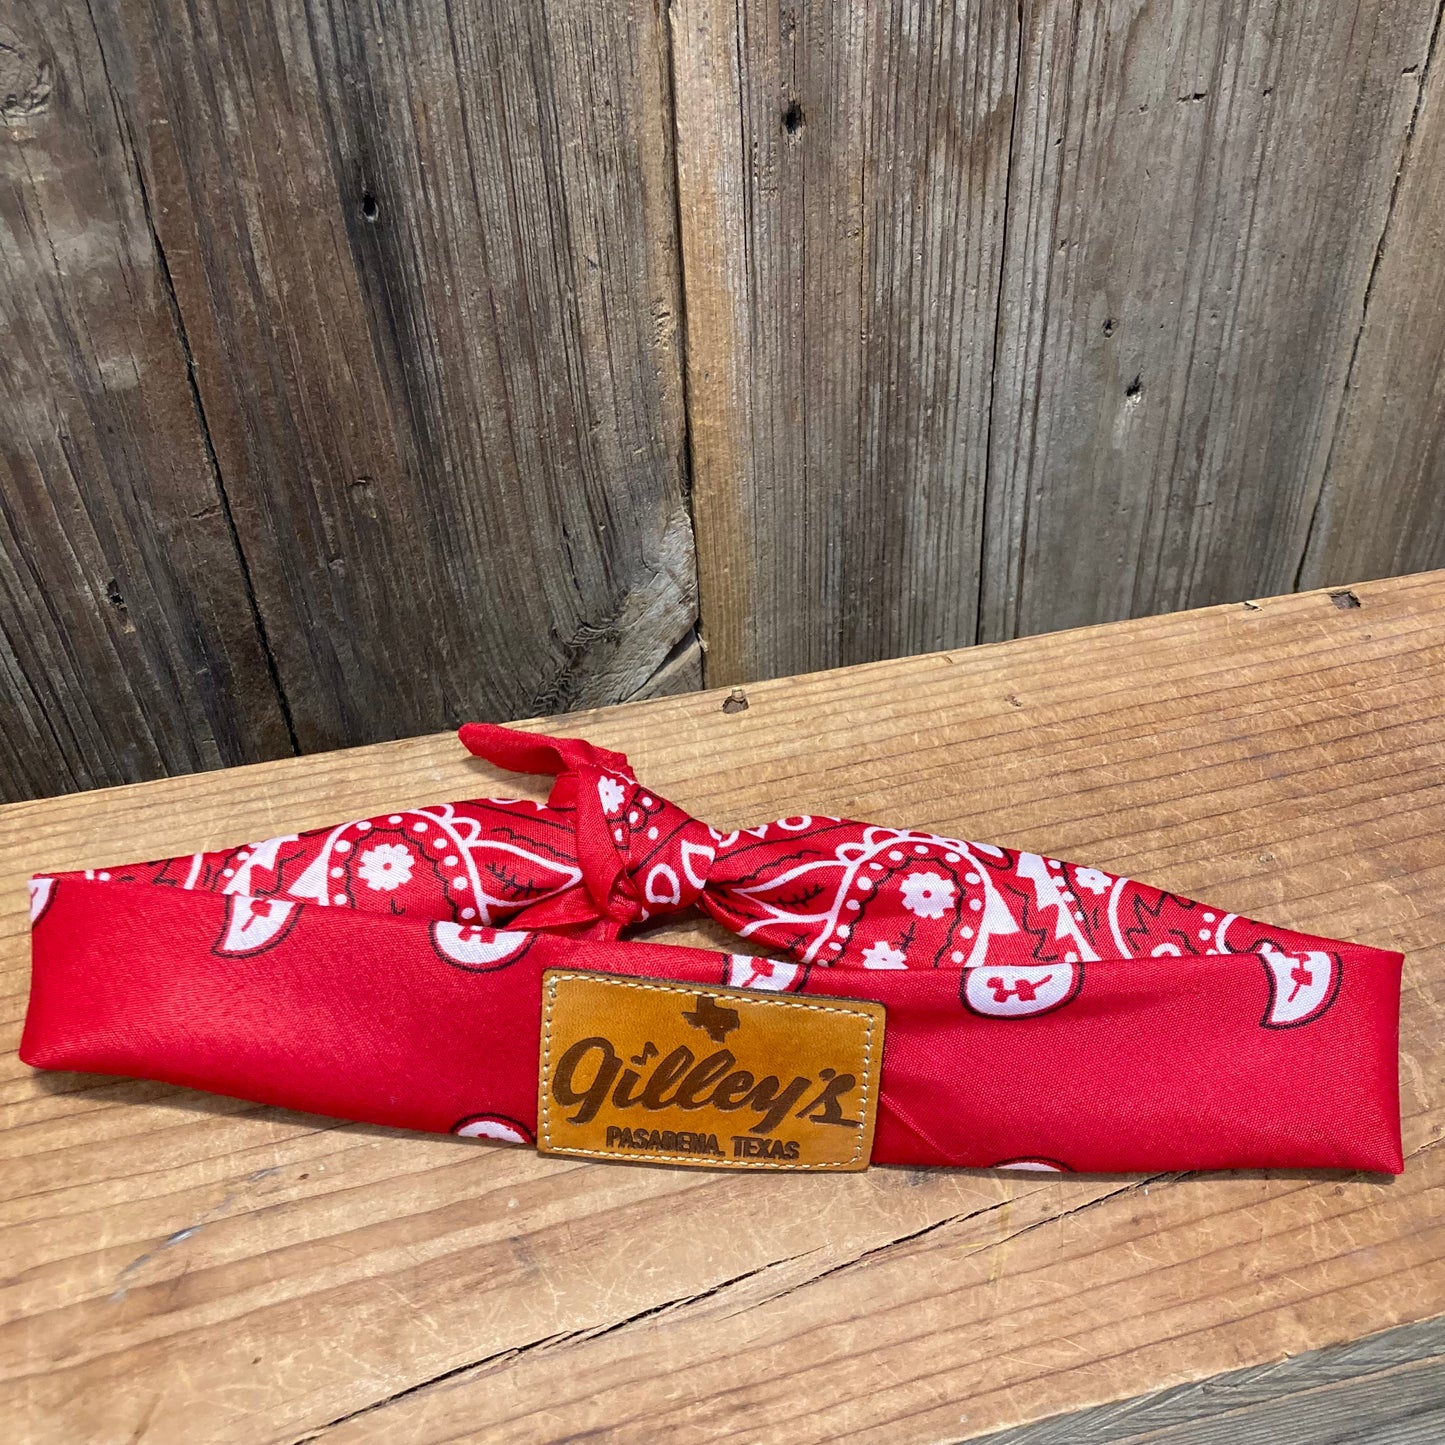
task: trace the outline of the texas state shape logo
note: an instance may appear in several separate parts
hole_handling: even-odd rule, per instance
[[[1083,969],[1080,963],[1051,963],[1034,965],[983,965],[964,970],[962,996],[965,1006],[974,1013],[987,1016],[1013,1018],[1041,1015],[1067,1004],[1078,992],[1082,984]]]

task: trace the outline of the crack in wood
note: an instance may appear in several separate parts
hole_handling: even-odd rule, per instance
[[[651,675],[635,689],[619,700],[626,702],[676,695],[701,690],[703,686],[705,650],[702,646],[697,625],[695,623],[669,651]]]
[[[446,1370],[341,1416],[296,1439],[293,1445],[310,1445],[338,1427],[464,1375],[476,1379],[523,1358],[594,1341],[661,1319],[686,1313],[722,1297],[753,1280],[784,1273],[788,1267],[829,1253],[823,1245],[770,1261],[721,1280],[695,1293],[659,1302],[612,1321],[549,1335]],[[1019,1196],[1011,1195],[982,1207],[960,1211],[856,1252],[821,1269],[781,1283],[781,1287],[739,1302],[738,1309],[722,1311],[720,1323],[743,1311],[765,1305],[845,1273],[952,1226],[971,1223],[1015,1205]],[[1068,1219],[1157,1182],[1187,1177],[1178,1173],[1153,1175],[1129,1180],[1097,1197],[1025,1225],[979,1247],[979,1252],[1005,1247],[1012,1240],[1041,1227]]]
[[[94,11],[94,0],[84,0],[119,134],[125,146],[159,276],[183,359],[190,398],[224,523],[235,552],[245,600],[293,756],[301,751],[288,699],[282,684],[275,655],[259,604],[250,565],[237,529],[232,507],[198,381],[194,354],[163,242],[156,224],[144,169],[125,105],[113,82],[106,45]]]
[[[1009,230],[1013,192],[1015,148],[1025,52],[1023,0],[1017,0],[1015,8],[1015,61],[1009,131],[1004,162],[1004,188],[993,340],[988,386],[987,411],[983,450],[983,476],[979,506],[979,562],[976,582],[974,644],[984,643],[985,594],[990,540],[990,497],[993,479],[994,420],[1000,357],[1005,335],[1005,279],[1009,255]],[[1114,324],[1112,319],[1106,323],[1105,334],[1112,336]]]
[[[786,1259],[773,1261],[721,1281],[696,1295],[652,1305],[618,1320],[595,1326],[560,1332],[454,1367],[328,1422],[317,1429],[296,1438],[293,1445],[305,1445],[322,1438],[329,1432],[358,1418],[369,1415],[419,1393],[462,1376],[480,1377],[523,1357],[603,1337],[707,1299],[719,1292],[792,1261]]]
[[[1401,73],[1405,77],[1418,75],[1415,100],[1401,145],[1399,158],[1392,181],[1384,218],[1368,276],[1342,388],[1331,421],[1331,436],[1293,577],[1292,590],[1301,591],[1312,551],[1316,544],[1326,496],[1330,489],[1336,450],[1341,434],[1345,405],[1355,379],[1357,364],[1381,265],[1386,253],[1402,182],[1408,166],[1445,13],[1445,0],[1437,6],[1423,65],[1406,66]]]
[[[683,422],[678,463],[682,500],[694,540],[694,577],[696,570],[696,539],[699,526],[694,496],[695,438],[694,398],[689,364],[688,285],[685,249],[681,243],[683,228],[676,62],[676,18],[673,12],[674,0],[663,0],[663,37],[665,129],[670,149],[665,169],[671,184],[673,234],[676,239],[677,285],[675,315]],[[698,603],[699,616],[688,636],[698,639],[697,668],[697,690],[707,686],[707,649],[701,642],[700,600]],[[685,636],[658,668],[658,675],[665,673],[674,660],[673,654],[689,642]],[[631,696],[653,696],[651,679]]]

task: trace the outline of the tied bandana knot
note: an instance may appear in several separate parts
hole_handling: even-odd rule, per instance
[[[684,911],[703,900],[716,854],[711,829],[674,805],[634,782],[604,772],[596,778],[595,790],[602,814],[600,824],[590,816],[590,777],[578,785],[589,805],[579,818],[579,828],[601,826],[615,850],[617,866],[607,904],[608,916],[622,926],[666,914]]]
[[[1057,880],[1038,858],[913,830],[872,827],[833,817],[792,816],[722,834],[638,782],[626,758],[575,739],[555,740],[485,723],[462,727],[459,738],[473,754],[508,770],[556,774],[546,807],[572,822],[580,886],[509,914],[514,926],[560,928],[589,936],[614,938],[629,925],[698,905],[719,923],[753,943],[778,948],[805,965],[855,962],[873,970],[965,965],[1007,948],[1006,936],[1019,931],[990,871],[1019,875],[1034,896],[1041,916],[1052,920],[1059,969],[1049,976],[1018,981],[1014,996],[1032,1003],[1051,979],[1066,992],[1073,983],[1073,965],[1098,956],[1077,928]],[[1032,963],[1049,956],[1032,946],[1019,960]]]
[[[853,965],[875,971],[939,969],[963,971],[962,995],[968,1006],[991,1014],[1022,1016],[1049,1011],[1075,998],[1087,967],[1103,960],[1148,957],[1212,957],[1257,950],[1286,983],[1281,997],[1297,991],[1291,970],[1312,969],[1304,994],[1318,1002],[1328,996],[1336,966],[1325,953],[1299,951],[1305,938],[1095,868],[917,829],[881,827],[829,816],[787,817],[723,834],[639,784],[626,757],[577,739],[555,739],[488,724],[467,724],[459,737],[472,754],[512,771],[556,775],[546,809],[573,830],[570,849],[580,875],[573,886],[534,903],[516,897],[494,903],[491,915],[521,926],[613,939],[628,925],[697,905],[753,947],[772,948],[807,966]],[[1299,1009],[1296,995],[1280,1005],[1285,1016]]]
[[[561,928],[590,936],[615,938],[624,927],[691,908],[702,899],[717,852],[715,831],[636,781],[627,758],[576,739],[550,739],[488,724],[467,724],[460,731],[460,739],[472,754],[512,771],[557,775],[546,806],[572,819],[581,883],[564,895],[521,908],[510,916],[515,926]]]

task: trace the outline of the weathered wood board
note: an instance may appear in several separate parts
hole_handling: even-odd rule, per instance
[[[1437,1318],[1335,1346],[1091,1409],[982,1437],[978,1445],[1220,1445],[1327,1445],[1434,1445],[1445,1436],[1445,1318]]]
[[[972,642],[976,627],[990,396],[1018,42],[1015,8],[974,3],[869,6],[822,0],[713,6],[705,0],[680,0],[672,6],[681,229],[688,311],[687,361],[695,511],[709,680],[720,684]]]
[[[621,700],[643,686],[695,623],[693,544],[684,496],[680,307],[666,43],[660,15],[649,2],[612,6],[307,4],[280,0],[255,9],[207,0],[178,20],[165,0],[124,0],[106,36],[131,72],[141,157],[196,359],[197,382],[295,728],[303,751],[430,730],[469,714],[502,717]]]
[[[145,189],[135,172],[126,120],[118,110],[86,4],[21,1],[0,13],[0,799],[262,759],[292,751],[203,423],[188,379],[188,354]]]
[[[1184,4],[1182,0],[864,5],[844,0],[461,6],[144,0],[19,0],[0,22],[0,321],[0,797],[17,797],[428,731],[461,718],[573,709],[693,686],[736,682],[1445,562],[1440,486],[1445,315],[1439,0]]]
[[[1170,0],[1088,6],[1048,0],[1026,6],[991,435],[981,633],[987,640],[1288,590],[1295,586],[1381,238],[1434,33],[1437,6],[1402,0],[1366,8],[1348,0],[1249,7]],[[1394,497],[1392,478],[1374,473],[1366,485],[1375,499]]]
[[[669,64],[663,21],[654,7],[374,5],[120,3],[21,8],[27,49],[1,49],[7,82],[33,52],[35,73],[0,127],[5,159],[6,384],[0,417],[13,484],[6,484],[4,656],[0,789],[10,796],[269,756],[303,750],[431,730],[467,715],[504,716],[618,701],[644,690],[696,623],[693,541],[687,508]]]
[[[0,996],[6,1025],[0,1089],[0,1228],[9,1269],[0,1285],[0,1411],[31,1442],[554,1439],[934,1442],[966,1437],[1300,1352],[1445,1312],[1445,714],[1445,573],[1358,586],[1352,598],[1318,592],[748,686],[746,709],[706,692],[580,715],[558,725],[629,753],[639,773],[696,814],[726,826],[802,811],[827,811],[985,838],[1082,859],[1289,925],[1405,950],[1401,1069],[1407,1169],[1397,1180],[1357,1176],[1056,1177],[884,1169],[834,1178],[759,1177],[545,1160],[527,1151],[400,1135],[127,1081],[29,1073],[14,1058],[27,978],[23,877],[34,868],[87,866],[191,850],[401,805],[517,788],[441,736],[17,806],[0,811]]]
[[[1372,277],[1369,298],[1333,447],[1328,458],[1316,523],[1301,579],[1309,586],[1340,577],[1378,577],[1445,565],[1445,296],[1445,77],[1436,56],[1434,64],[1412,68],[1420,99],[1396,187],[1395,202]]]
[[[710,682],[721,683],[1280,591],[1296,586],[1369,296],[1375,332],[1406,327],[1390,363],[1405,371],[1438,348],[1439,308],[1412,302],[1408,279],[1370,287],[1437,32],[1438,6],[1402,0],[1364,12],[1351,0],[1257,8],[1166,0],[1087,7],[1042,0],[1011,10],[974,3],[862,7],[835,0],[719,7],[683,0],[673,7],[680,203],[688,312],[688,379],[702,610]],[[1428,551],[1399,510],[1411,495],[1428,538],[1439,530],[1427,486],[1342,457],[1335,485],[1361,497],[1346,529],[1416,560]],[[1398,244],[1432,296],[1445,253],[1426,210],[1438,187],[1422,157],[1414,202],[1395,215]],[[1397,415],[1404,461],[1434,455],[1440,425],[1425,370]],[[1322,566],[1317,583],[1352,573]]]

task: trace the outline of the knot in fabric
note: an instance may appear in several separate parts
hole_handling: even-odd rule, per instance
[[[724,834],[698,821],[637,781],[626,757],[578,739],[556,739],[488,725],[467,725],[460,734],[469,750],[514,771],[552,773],[558,779],[533,828],[524,810],[492,822],[488,846],[502,851],[506,888],[487,919],[511,918],[518,928],[613,939],[624,927],[697,905],[752,950],[777,951],[797,965],[770,975],[779,987],[798,987],[811,966],[850,965],[868,970],[954,970],[961,1006],[989,1017],[1032,1017],[1064,1008],[1081,992],[1086,972],[1119,960],[1167,957],[1213,959],[1256,950],[1271,999],[1268,1027],[1293,1027],[1331,1008],[1341,975],[1338,959],[1305,934],[1290,933],[1093,868],[979,842],[825,816],[789,816]],[[738,965],[750,979],[757,964]],[[534,866],[516,868],[519,853]]]
[[[622,926],[690,908],[703,897],[716,854],[711,828],[630,778],[611,771],[579,772],[577,784],[578,834],[603,832],[612,855],[603,868],[584,869],[586,880],[603,884],[598,900],[608,917]],[[604,848],[587,846],[582,856],[607,856]]]
[[[611,937],[627,926],[691,908],[702,899],[717,853],[717,833],[636,780],[626,757],[577,739],[547,739],[488,724],[467,724],[459,735],[471,753],[512,771],[553,773],[558,777],[547,802],[550,808],[572,816],[582,887],[521,910],[512,921],[540,928],[577,928]]]

